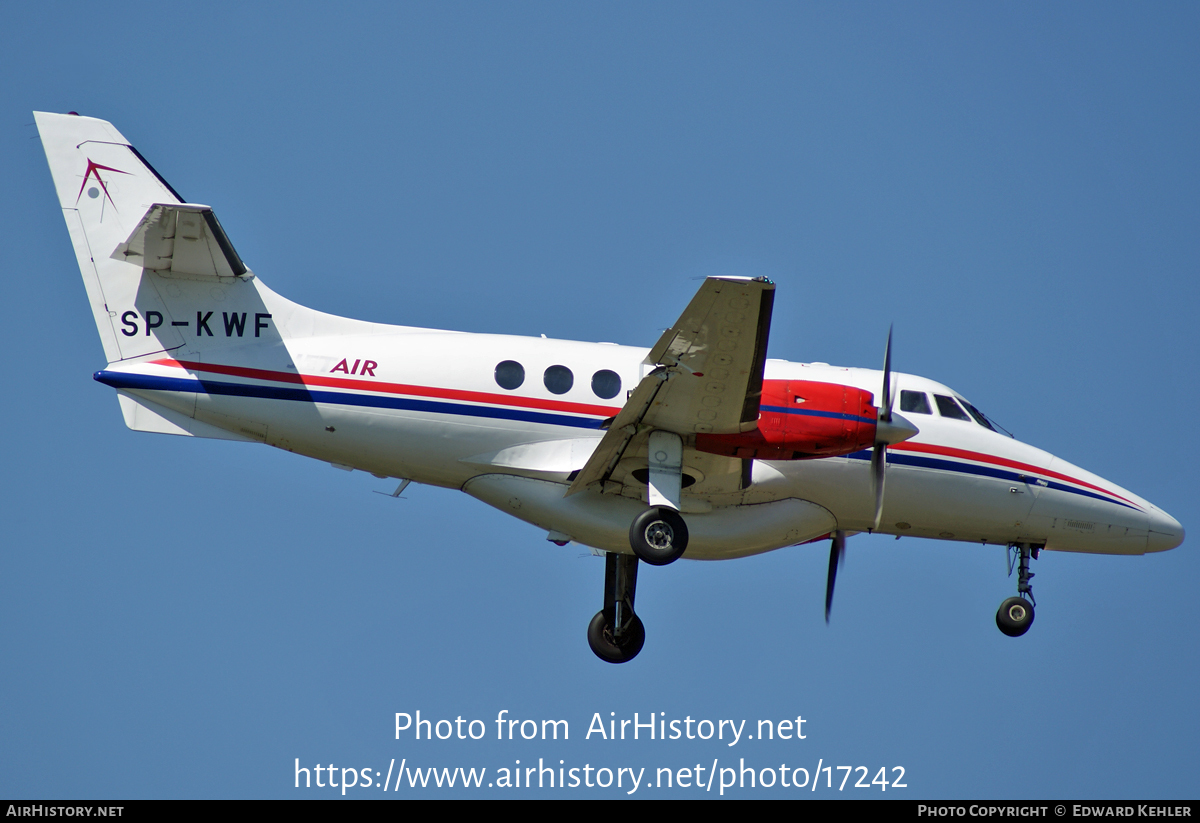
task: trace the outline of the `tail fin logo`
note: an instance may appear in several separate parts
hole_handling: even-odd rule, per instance
[[[115,204],[110,196],[105,182],[100,175],[100,170],[129,175],[130,173],[96,163],[89,158],[87,167],[76,202],[77,205],[82,196],[90,178],[94,175],[96,180],[109,202],[116,208]],[[95,197],[100,193],[94,189],[88,193],[90,196]]]

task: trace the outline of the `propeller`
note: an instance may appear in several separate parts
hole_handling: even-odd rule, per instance
[[[845,554],[846,532],[838,529],[833,534],[828,571],[825,610],[826,623],[829,623],[830,614],[837,571],[843,561]]]
[[[899,415],[893,415],[893,408],[895,399],[891,367],[892,326],[890,326],[886,345],[881,396],[878,412],[876,437],[871,458],[871,473],[875,507],[874,508],[873,529],[878,530],[880,524],[883,504],[886,469],[886,446],[904,441],[918,434],[919,430],[908,421]]]
[[[887,441],[881,437],[882,429],[892,422],[892,411],[893,399],[891,373],[891,348],[893,327],[889,325],[889,332],[885,349],[885,354],[881,400],[878,408],[877,433],[871,459],[871,474],[875,505],[873,522],[875,531],[879,528],[882,510],[886,469],[886,453]]]
[[[919,433],[918,429],[901,415],[893,415],[894,389],[891,368],[891,349],[893,329],[890,325],[885,351],[882,388],[878,410],[876,436],[871,458],[871,472],[874,501],[873,530],[878,530],[882,513],[886,467],[886,450],[888,446],[908,439]],[[825,618],[828,625],[837,572],[845,557],[846,531],[836,530],[832,537],[826,589]]]

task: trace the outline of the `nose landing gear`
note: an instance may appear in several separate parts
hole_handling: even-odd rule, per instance
[[[1032,603],[1021,597],[1012,597],[1005,600],[1001,605],[996,616],[996,623],[1001,632],[1010,637],[1022,636],[1032,624],[1034,617],[1034,608]]]
[[[1041,547],[1022,543],[1008,545],[1008,560],[1010,577],[1015,564],[1018,570],[1018,596],[1006,599],[1001,605],[996,616],[996,623],[1001,632],[1010,637],[1017,637],[1026,633],[1032,624],[1035,616],[1035,603],[1030,582],[1034,575],[1029,569],[1029,561],[1038,557]]]

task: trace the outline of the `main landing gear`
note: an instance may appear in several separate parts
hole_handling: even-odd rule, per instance
[[[682,486],[682,437],[671,432],[655,431],[650,433],[648,440],[647,497],[649,508],[637,517],[631,525],[629,535],[630,546],[637,557],[649,564],[659,566],[672,563],[684,553],[688,543],[688,528],[679,512]]]
[[[632,659],[640,652],[645,640],[644,625],[633,610],[639,560],[657,566],[670,564],[682,556],[688,545],[688,528],[679,512],[682,481],[682,440],[678,434],[654,430],[649,437],[647,496],[650,506],[633,520],[628,534],[633,556],[610,552],[605,555],[605,582],[603,607],[590,622],[588,629],[589,646],[598,657],[610,663],[623,663]]]
[[[634,602],[639,559],[655,566],[671,564],[684,553],[688,542],[688,531],[682,516],[670,506],[654,506],[641,513],[631,525],[629,537],[634,556],[610,552],[605,555],[605,574],[604,607],[591,621],[588,628],[588,643],[597,656],[610,663],[624,663],[634,658],[640,651],[645,639],[644,625],[634,611]]]
[[[1035,602],[1029,580],[1035,575],[1029,571],[1029,560],[1038,558],[1041,547],[1022,544],[1009,544],[1008,552],[1009,573],[1010,577],[1015,563],[1018,569],[1018,596],[1006,599],[1001,605],[996,616],[996,623],[1001,632],[1010,637],[1017,637],[1026,633],[1032,624],[1035,616]]]
[[[587,634],[590,647],[599,658],[609,663],[623,663],[633,659],[641,651],[645,638],[645,631],[642,622],[634,611],[638,562],[637,557],[609,552],[605,556],[604,606],[589,623]]]
[[[688,532],[685,522],[677,511],[667,506],[655,506],[646,510],[635,519],[630,529],[630,544],[635,554],[631,556],[609,552],[605,556],[604,606],[590,622],[587,635],[590,647],[597,656],[609,663],[623,663],[632,659],[641,651],[645,638],[644,625],[633,609],[639,559],[655,566],[671,564],[684,553],[688,542]]]
[[[680,557],[686,549],[688,541],[688,530],[683,518],[678,512],[667,506],[658,506],[647,509],[632,522],[629,534],[630,545],[637,557],[649,564],[658,566],[670,564]]]

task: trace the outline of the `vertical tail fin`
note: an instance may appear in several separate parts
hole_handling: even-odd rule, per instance
[[[395,329],[332,316],[301,307],[267,289],[244,265],[209,206],[185,202],[110,123],[95,118],[35,112],[37,125],[108,363],[127,376],[142,369],[183,368],[202,362],[298,370],[283,342],[294,337],[344,336]],[[119,389],[126,423],[135,430],[264,441],[267,426],[259,420],[229,418],[209,408],[206,420],[197,417],[200,394],[193,389],[182,392],[97,377]]]
[[[192,361],[215,357],[228,359],[230,350],[238,348],[245,359],[249,347],[270,347],[287,337],[369,333],[384,327],[315,312],[274,294],[247,269],[209,206],[185,202],[109,122],[93,118],[35,112],[36,121],[108,363],[148,358],[159,353],[178,349]]]
[[[184,201],[109,122],[89,117],[35,112],[35,118],[108,363],[170,349],[182,344],[179,333],[168,326],[154,330],[155,334],[129,335],[116,308],[134,306],[143,317],[165,315],[165,309],[152,281],[143,280],[141,264],[111,258],[115,250],[131,236],[153,204],[178,204]]]

